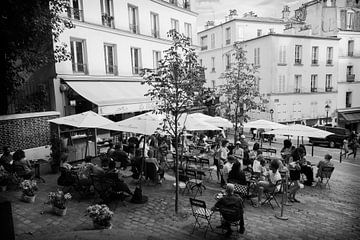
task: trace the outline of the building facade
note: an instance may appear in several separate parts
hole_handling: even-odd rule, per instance
[[[265,111],[267,118],[277,122],[298,122],[302,121],[306,124],[315,124],[318,120],[322,120],[326,121],[326,117],[334,116],[334,112],[337,108],[337,89],[338,69],[337,65],[338,57],[338,45],[339,39],[331,37],[322,37],[279,34],[268,34],[268,35],[249,40],[243,42],[243,46],[247,53],[247,61],[258,66],[258,81],[259,91],[268,101]],[[330,106],[328,113],[325,109],[326,104]]]
[[[93,110],[103,115],[114,115],[145,111],[153,108],[152,102],[143,95],[147,92],[147,86],[141,84],[140,72],[142,68],[156,69],[165,49],[169,48],[171,42],[167,35],[168,30],[174,29],[190,38],[193,43],[197,43],[195,30],[197,14],[191,10],[190,1],[186,0],[169,1],[161,0],[146,0],[142,1],[128,0],[117,1],[113,0],[70,0],[71,7],[62,17],[69,18],[73,21],[75,28],[66,31],[60,36],[61,40],[66,43],[72,56],[72,60],[56,64],[56,72],[58,77],[54,80],[56,104],[56,110],[63,115],[67,115],[88,110]]]
[[[217,25],[210,21],[206,25],[204,30],[197,33],[200,48],[199,57],[201,63],[205,68],[205,75],[207,82],[207,86],[213,88],[222,84],[221,74],[225,72],[230,65],[231,56],[231,52],[234,42],[243,41],[265,35],[271,32],[274,33],[282,33],[284,28],[285,23],[283,19],[271,18],[267,18],[252,16],[238,17],[234,9],[226,18],[225,22]]]

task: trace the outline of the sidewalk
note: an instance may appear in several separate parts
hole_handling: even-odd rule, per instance
[[[4,192],[0,194],[12,201],[14,225],[17,239],[54,239],[58,240],[101,239],[151,239],[155,240],[166,239],[203,239],[204,229],[197,230],[191,234],[194,221],[189,202],[189,195],[180,195],[179,204],[179,214],[174,215],[174,197],[173,178],[167,174],[167,180],[162,185],[152,186],[143,185],[143,194],[150,198],[146,204],[138,205],[127,202],[126,206],[111,204],[110,208],[114,210],[113,230],[92,230],[92,223],[90,218],[85,215],[86,207],[93,203],[94,199],[81,200],[74,194],[75,199],[71,200],[68,206],[67,216],[61,217],[56,216],[51,213],[51,206],[43,204],[47,199],[48,192],[56,190],[56,182],[58,175],[43,175],[47,183],[39,183],[39,190],[35,204],[20,202],[20,192],[15,190]],[[245,200],[245,234],[239,237],[243,239],[360,239],[360,203],[358,199],[360,195],[360,166],[353,166],[337,163],[335,171],[330,181],[331,189],[321,189],[310,187],[301,188],[297,198],[302,202],[285,208],[284,213],[290,220],[285,221],[275,218],[275,214],[280,214],[280,208],[271,209],[268,205],[253,209]],[[205,183],[207,188],[199,199],[205,200],[209,208],[215,204],[214,196],[220,189],[215,179]],[[222,234],[209,232],[206,239],[222,239]],[[216,212],[212,221],[212,226],[217,226],[220,222],[219,216]],[[132,190],[136,187],[130,178],[125,179]],[[219,228],[214,230],[219,232]]]

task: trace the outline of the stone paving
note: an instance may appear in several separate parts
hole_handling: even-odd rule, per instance
[[[39,183],[39,190],[35,204],[31,204],[20,201],[21,193],[17,190],[10,190],[0,194],[12,201],[14,225],[17,239],[129,239],[203,239],[204,229],[197,230],[191,235],[194,219],[191,214],[189,199],[190,195],[180,195],[179,214],[174,215],[174,197],[173,178],[170,171],[166,176],[167,180],[161,185],[153,186],[143,186],[143,194],[149,197],[148,203],[139,205],[126,202],[126,206],[120,204],[110,204],[110,208],[114,210],[113,229],[109,230],[92,230],[92,223],[90,218],[84,214],[86,207],[97,200],[93,198],[85,200],[74,194],[74,198],[68,205],[67,215],[63,217],[52,215],[50,205],[43,204],[47,199],[48,192],[56,190],[56,182],[58,175],[48,174],[44,176],[46,183]],[[285,208],[284,215],[288,217],[286,221],[275,218],[275,214],[280,214],[280,208],[271,209],[268,205],[258,208],[253,208],[246,200],[245,205],[245,225],[246,231],[244,235],[236,235],[232,238],[252,239],[360,239],[360,205],[359,201],[360,191],[360,166],[335,162],[336,169],[330,181],[331,189],[321,189],[307,186],[299,191],[298,198],[301,202]],[[204,192],[199,198],[205,200],[209,208],[215,204],[214,196],[220,189],[216,181],[211,180],[205,183],[208,188]],[[223,239],[219,229],[215,229],[215,233],[208,232],[206,239]],[[212,222],[212,227],[220,224],[219,214],[215,213]],[[127,178],[130,188],[134,189],[135,185],[131,178]]]

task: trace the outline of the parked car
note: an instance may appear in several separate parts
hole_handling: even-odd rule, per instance
[[[343,142],[343,140],[349,138],[351,132],[347,129],[339,127],[323,126],[318,126],[314,128],[316,128],[330,132],[334,133],[330,135],[329,135],[325,138],[315,138],[309,137],[309,142],[314,144],[315,145],[325,144],[326,145],[332,148],[338,146],[342,146]]]

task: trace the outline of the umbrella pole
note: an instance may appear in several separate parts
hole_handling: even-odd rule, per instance
[[[299,147],[299,136],[297,136],[297,147]]]
[[[95,145],[94,143],[95,147],[95,157],[98,156],[97,140],[97,130],[98,129],[94,128],[95,142],[94,141]]]
[[[312,142],[312,149],[311,156],[313,156],[314,152],[314,144]]]
[[[145,149],[146,139],[146,135],[144,135],[143,151],[143,156],[141,162],[141,171],[139,181],[140,179],[139,186],[141,190],[142,188],[142,181],[144,168],[145,154]]]

